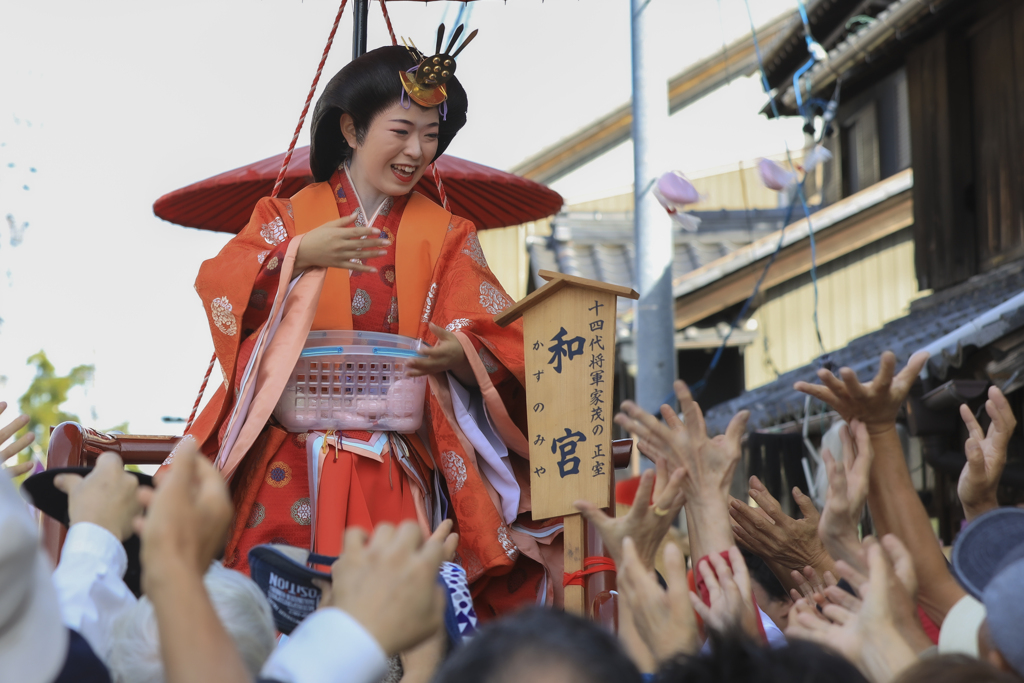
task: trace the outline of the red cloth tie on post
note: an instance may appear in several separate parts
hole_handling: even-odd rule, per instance
[[[588,557],[584,559],[584,569],[569,573],[564,573],[563,578],[563,586],[584,586],[584,577],[604,571],[616,572],[616,568],[613,560],[606,557]]]

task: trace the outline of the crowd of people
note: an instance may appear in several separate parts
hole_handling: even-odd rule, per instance
[[[151,487],[141,485],[114,453],[102,454],[87,477],[63,473],[53,483],[67,495],[70,524],[58,566],[53,569],[38,539],[37,522],[7,475],[0,480],[0,679],[13,682],[114,681],[122,683],[279,681],[283,683],[404,681],[593,681],[616,683],[639,681],[1011,681],[1024,679],[1024,640],[1015,633],[1024,618],[1024,510],[1000,507],[995,496],[1016,422],[1008,402],[997,387],[989,388],[982,425],[966,406],[960,411],[969,436],[964,446],[967,462],[956,488],[967,520],[947,559],[911,478],[896,426],[897,414],[928,357],[916,353],[898,374],[892,353],[884,354],[876,377],[865,383],[849,369],[820,371],[820,384],[797,383],[796,388],[829,404],[842,419],[839,452],[822,451],[829,484],[822,509],[796,488],[792,493],[801,515],[792,518],[755,476],[750,479],[749,501],[728,495],[741,454],[747,414],[736,414],[724,435],[709,437],[699,408],[683,382],[676,382],[678,409],[664,405],[658,417],[627,401],[615,419],[657,467],[643,474],[630,512],[614,517],[583,501],[577,507],[600,534],[616,568],[618,618],[615,630],[550,607],[529,607],[490,621],[465,642],[450,642],[445,627],[446,593],[437,576],[443,562],[455,560],[459,537],[447,519],[427,538],[414,522],[348,529],[317,608],[287,638],[276,634],[270,604],[252,578],[220,565],[234,508],[222,474],[188,442]],[[127,560],[123,542],[136,533],[141,541],[142,597],[136,597],[123,581]],[[0,431],[0,445],[25,424],[21,417]],[[0,452],[4,461],[28,445],[23,438]],[[861,536],[865,505],[877,536]],[[669,533],[685,517],[685,535]]]

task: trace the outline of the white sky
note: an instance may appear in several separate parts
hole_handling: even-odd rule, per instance
[[[14,404],[32,380],[24,359],[43,348],[62,374],[81,363],[96,365],[95,382],[67,404],[88,425],[104,428],[127,420],[134,433],[180,433],[181,425],[161,423],[161,415],[187,416],[212,350],[205,315],[192,286],[200,262],[215,255],[229,236],[182,228],[155,218],[151,206],[160,195],[204,178],[282,152],[290,138],[338,5],[335,0],[184,0],[167,2],[6,0],[0,4],[0,215],[30,224],[19,247],[11,247],[6,222],[0,220],[0,371],[0,399]],[[481,0],[473,4],[470,25],[481,33],[459,59],[459,75],[470,96],[469,123],[448,151],[453,154],[505,170],[626,102],[630,95],[629,0]],[[739,80],[674,116],[662,149],[672,168],[693,171],[774,153],[803,144],[798,121],[770,122],[756,114],[765,100],[757,78]],[[741,0],[651,0],[661,35],[656,37],[666,74],[674,74],[750,30]],[[628,190],[632,179],[632,148],[624,144],[554,185],[570,201]],[[447,6],[452,20],[458,3],[389,3],[395,31],[427,46]],[[351,9],[346,10],[321,83],[345,64],[351,55]],[[795,7],[793,0],[749,0],[758,26]],[[389,42],[376,1],[370,13],[370,47]],[[523,76],[517,83],[497,77],[513,64]]]

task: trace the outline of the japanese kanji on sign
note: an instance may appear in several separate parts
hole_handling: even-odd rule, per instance
[[[614,467],[611,454],[615,349],[616,297],[638,298],[636,292],[628,288],[542,270],[540,275],[549,282],[494,319],[502,326],[523,315],[530,454],[532,515],[535,521],[564,515],[566,572],[582,562],[581,521],[573,503],[585,499],[605,508],[611,504],[611,489]],[[565,605],[571,609],[568,588]]]

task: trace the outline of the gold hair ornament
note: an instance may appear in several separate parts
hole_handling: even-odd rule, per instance
[[[477,36],[478,30],[472,31],[453,54],[452,49],[464,30],[464,26],[460,25],[455,31],[446,49],[442,53],[442,49],[445,27],[442,23],[438,28],[436,46],[436,54],[430,57],[425,57],[410,39],[408,44],[403,37],[403,42],[414,59],[418,60],[418,65],[407,71],[400,72],[400,77],[405,91],[411,100],[424,107],[433,107],[442,104],[448,98],[445,85],[454,75],[456,68],[455,58]]]

